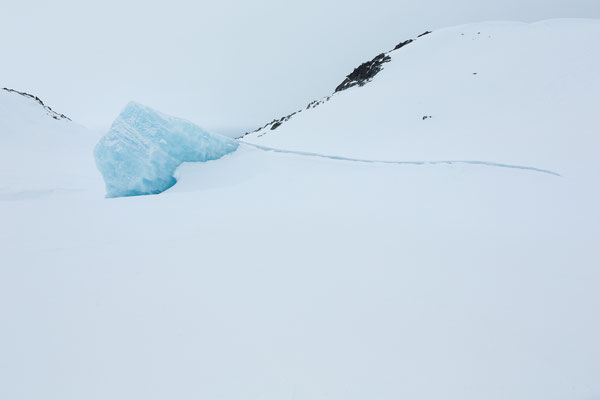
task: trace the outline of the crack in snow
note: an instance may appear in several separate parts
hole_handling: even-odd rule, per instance
[[[472,160],[449,160],[427,161],[403,161],[362,159],[339,156],[300,151],[278,149],[254,144],[239,140],[237,141],[241,143],[265,151],[271,151],[279,153],[293,154],[297,155],[324,158],[341,161],[347,161],[367,163],[393,164],[406,165],[419,165],[456,164],[463,164],[480,165],[493,167],[517,169],[525,170],[548,174],[561,177],[559,173],[550,170],[534,167],[492,162]]]

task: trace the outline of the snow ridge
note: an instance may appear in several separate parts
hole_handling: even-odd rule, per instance
[[[391,61],[389,54],[404,47],[422,37],[431,33],[431,31],[425,31],[414,39],[410,39],[400,42],[392,49],[376,56],[371,60],[363,63],[354,69],[352,73],[348,74],[342,83],[337,86],[332,94],[311,102],[307,105],[306,110],[316,107],[330,100],[335,95],[343,91],[356,86],[361,87],[372,81],[372,80],[383,68],[383,64]],[[251,133],[259,132],[264,130],[265,131],[257,136],[263,136],[271,130],[275,130],[285,122],[289,120],[297,114],[301,113],[304,109],[300,109],[286,116],[274,120],[251,132],[247,132],[239,138],[242,138]]]
[[[35,101],[42,106],[49,116],[56,120],[66,120],[71,121],[71,119],[63,114],[59,113],[55,111],[50,107],[44,104],[44,102],[38,97],[31,94],[4,87],[2,89],[10,93],[14,93],[31,99]]]

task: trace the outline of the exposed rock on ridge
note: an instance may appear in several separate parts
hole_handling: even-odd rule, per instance
[[[357,85],[362,86],[369,82],[373,77],[383,69],[383,64],[387,62],[391,61],[391,57],[383,53],[381,53],[373,59],[362,64],[356,68],[354,70],[351,74],[347,75],[346,79],[342,83],[336,87],[335,92],[341,91]]]
[[[56,120],[66,120],[71,121],[71,119],[64,115],[55,111],[50,107],[45,105],[42,100],[38,97],[28,93],[15,90],[4,87],[3,90],[4,90],[10,93],[15,93],[20,95],[31,99],[35,101],[42,106],[49,116]]]
[[[355,86],[361,87],[370,82],[383,68],[383,64],[391,61],[390,53],[404,47],[418,39],[408,39],[397,44],[392,50],[378,55],[371,60],[363,63],[354,69],[344,80],[341,84],[337,86],[332,95],[311,102],[307,105],[306,110],[313,108],[330,100],[333,95],[337,95],[340,92]],[[276,119],[253,131],[245,133],[241,138],[251,133],[255,133],[264,130],[259,136],[261,136],[271,131],[276,129],[295,115],[303,111],[303,108],[286,116]],[[430,34],[432,31],[427,31],[416,37],[418,38]]]

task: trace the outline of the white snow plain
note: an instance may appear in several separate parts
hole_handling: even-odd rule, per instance
[[[94,140],[78,125],[52,119],[14,94],[0,92],[1,187],[0,208],[0,399],[374,399],[600,399],[600,281],[598,160],[599,124],[593,111],[598,107],[600,21],[560,20],[534,24],[484,23],[437,31],[393,53],[393,59],[368,85],[337,94],[327,103],[299,115],[261,137],[245,136],[256,145],[317,155],[271,151],[241,142],[238,150],[216,161],[183,164],[176,172],[177,184],[161,195],[103,199],[101,175],[92,169]],[[413,164],[368,161],[437,161]],[[332,159],[320,155],[358,159],[362,161]],[[555,173],[506,166],[526,166]]]

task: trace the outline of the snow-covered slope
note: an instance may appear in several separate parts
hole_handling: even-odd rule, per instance
[[[476,160],[534,166],[571,176],[597,166],[594,160],[599,144],[600,120],[597,116],[600,88],[600,46],[596,45],[600,34],[600,23],[596,20],[552,20],[530,24],[506,22],[473,24],[440,30],[419,38],[397,50],[387,53],[391,58],[371,82],[362,87],[356,86],[336,94],[318,106],[305,109],[272,130],[272,125],[245,136],[244,141],[270,147],[365,159],[417,161],[430,160]]]
[[[16,91],[0,90],[0,199],[16,199],[49,195],[58,191],[73,191],[90,190],[96,193],[103,191],[102,180],[91,156],[97,137],[86,129],[46,106],[34,96],[24,94]]]
[[[247,136],[237,150],[215,161],[182,164],[175,173],[178,183],[160,195],[104,199],[102,187],[94,193],[91,182],[69,170],[93,164],[91,145],[67,146],[81,128],[51,119],[28,104],[2,98],[3,148],[2,187],[18,185],[40,188],[48,175],[48,187],[71,186],[85,191],[55,191],[52,196],[26,196],[14,189],[0,203],[0,399],[147,399],[325,399],[590,400],[600,398],[600,267],[600,208],[597,124],[591,112],[597,104],[597,21],[552,21],[530,25],[487,23],[430,33],[396,51],[370,83],[341,91],[323,104],[296,115],[273,130]],[[4,169],[18,160],[21,153],[28,169]],[[46,162],[63,157],[71,167]],[[68,174],[55,179],[50,172]]]

